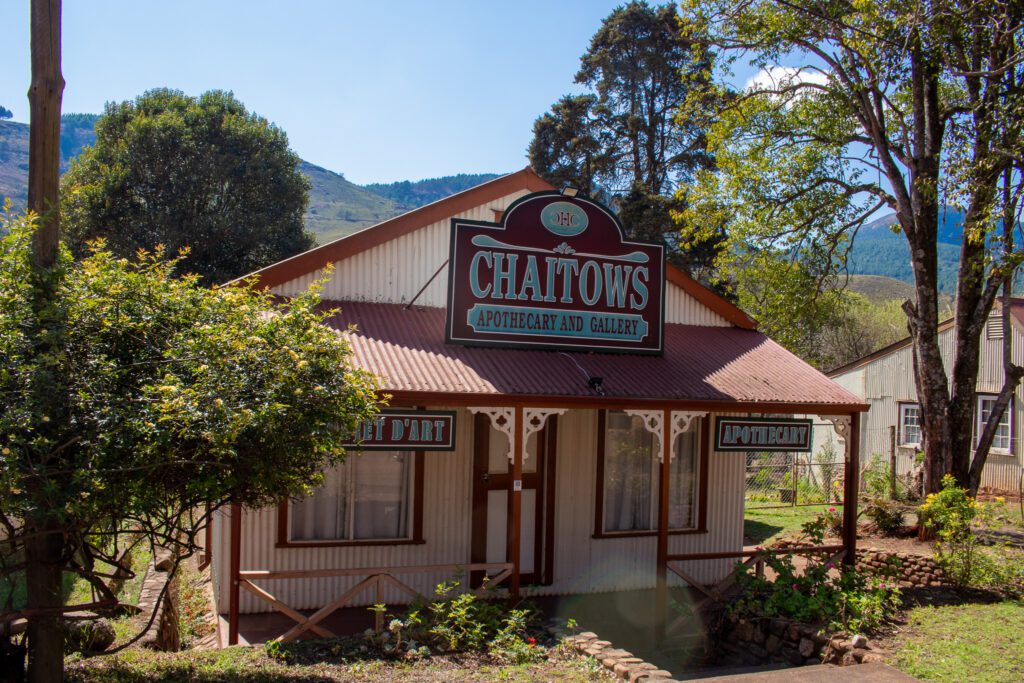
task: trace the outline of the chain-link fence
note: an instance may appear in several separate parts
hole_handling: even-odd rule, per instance
[[[844,461],[842,452],[833,441],[827,441],[814,453],[785,453],[747,452],[745,507],[754,508],[828,504],[841,502],[843,489]]]

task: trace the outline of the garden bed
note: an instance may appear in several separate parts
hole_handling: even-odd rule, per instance
[[[359,638],[302,642],[287,645],[272,653],[263,648],[234,647],[221,650],[194,652],[164,653],[130,650],[115,656],[68,662],[66,680],[81,683],[127,683],[137,681],[199,681],[211,683],[256,683],[287,680],[298,681],[341,681],[394,682],[419,681],[440,683],[445,681],[480,682],[498,681],[529,682],[541,680],[574,683],[612,680],[613,676],[594,658],[578,654],[572,647],[550,643],[538,645],[543,655],[539,662],[524,664],[499,664],[482,654],[453,654],[433,656],[416,660],[384,659],[359,651],[363,644]]]

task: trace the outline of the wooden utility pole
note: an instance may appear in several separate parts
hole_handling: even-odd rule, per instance
[[[34,251],[36,265],[45,268],[52,266],[56,260],[59,237],[59,204],[60,122],[62,95],[65,83],[61,71],[61,0],[31,0],[31,63],[32,79],[28,94],[30,113],[28,208],[39,215],[40,224],[35,236]]]
[[[47,320],[53,296],[54,279],[44,272],[56,263],[59,235],[59,206],[58,202],[61,104],[64,82],[61,72],[61,0],[32,0],[30,25],[31,39],[31,83],[28,93],[30,108],[30,124],[28,208],[39,215],[39,226],[34,236],[33,257],[36,269],[34,303],[38,320]],[[43,505],[37,512],[26,516],[24,547],[26,571],[26,603],[29,613],[27,631],[28,655],[28,680],[32,683],[54,683],[62,680],[64,651],[63,610],[62,590],[64,537],[59,519]],[[51,392],[41,399],[43,406],[54,399]],[[44,353],[46,344],[52,344],[52,335],[42,343]]]

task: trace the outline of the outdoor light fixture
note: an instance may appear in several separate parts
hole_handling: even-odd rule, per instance
[[[563,195],[571,198],[577,196],[579,189],[571,185],[566,185],[562,188],[561,193]]]

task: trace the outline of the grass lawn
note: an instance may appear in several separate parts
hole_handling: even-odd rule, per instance
[[[830,507],[834,507],[841,515],[842,505],[817,505],[807,506],[768,508],[749,508],[745,509],[744,529],[745,545],[766,545],[781,536],[790,532],[799,532],[803,523],[812,520]]]
[[[594,659],[578,655],[563,647],[550,648],[546,660],[535,664],[496,665],[478,656],[455,656],[435,657],[413,662],[376,659],[348,659],[344,657],[305,656],[301,643],[288,650],[285,658],[268,655],[263,648],[254,647],[195,652],[159,653],[137,650],[127,650],[119,655],[88,660],[68,660],[66,679],[74,683],[109,683],[189,681],[193,683],[259,683],[275,681],[362,681],[376,683],[418,681],[440,683],[444,681],[469,682],[505,681],[523,683],[541,680],[574,683],[611,680],[611,675]]]
[[[1007,601],[994,604],[913,608],[909,616],[907,630],[891,663],[908,674],[925,681],[960,682],[1003,682],[1024,680],[1024,604]]]

